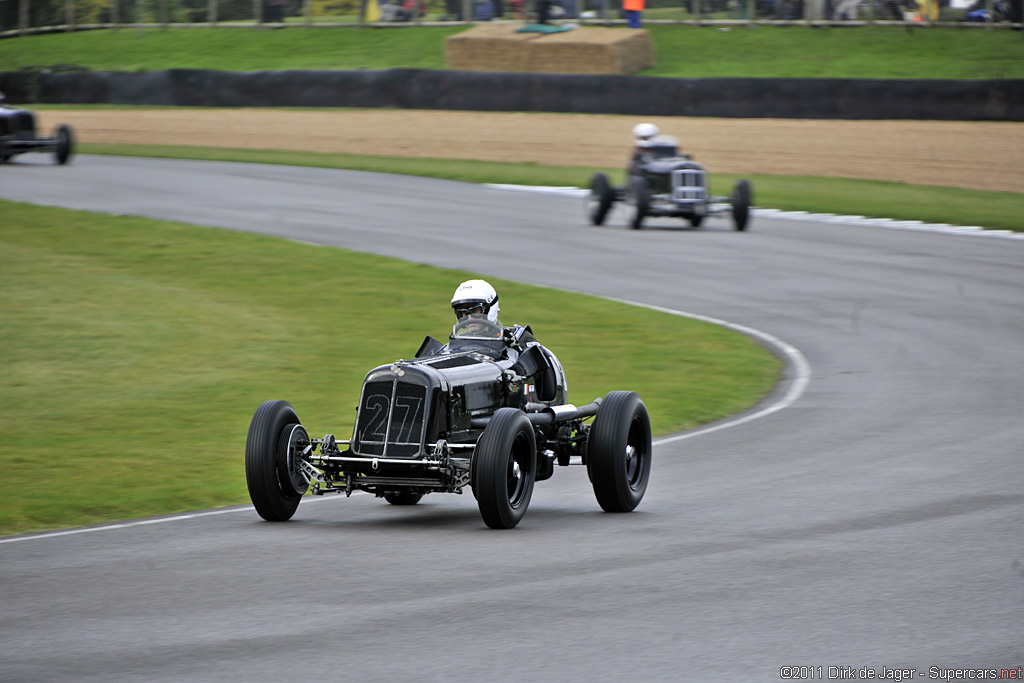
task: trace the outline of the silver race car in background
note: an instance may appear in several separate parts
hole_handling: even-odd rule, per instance
[[[626,185],[619,187],[613,186],[607,174],[599,172],[593,175],[590,182],[590,191],[585,201],[585,212],[592,225],[603,225],[614,202],[624,202],[627,212],[627,223],[634,229],[640,229],[646,216],[684,218],[694,227],[699,227],[707,216],[730,213],[735,230],[742,231],[748,227],[753,194],[750,182],[742,178],[736,183],[729,197],[712,196],[709,191],[707,171],[704,166],[696,162],[688,155],[679,153],[677,142],[669,136],[657,136],[634,160],[627,172]]]

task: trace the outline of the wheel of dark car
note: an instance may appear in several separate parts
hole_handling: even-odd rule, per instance
[[[396,505],[408,506],[417,504],[422,499],[423,494],[410,491],[392,491],[384,494],[384,498],[389,504]]]
[[[599,172],[592,175],[590,186],[590,192],[586,200],[586,210],[588,218],[593,225],[599,226],[603,224],[615,198],[615,192],[610,183],[608,176],[604,173]]]
[[[536,465],[536,439],[533,427],[526,415],[518,409],[506,407],[499,409],[494,413],[479,440],[474,455],[474,475],[472,484],[482,518],[488,527],[503,529],[515,527],[525,514],[532,496],[535,481]]]
[[[259,515],[269,521],[285,521],[292,517],[308,484],[302,475],[299,463],[302,457],[302,451],[309,445],[310,441],[292,406],[286,401],[267,401],[259,406],[250,423],[246,443],[245,460],[246,480],[251,500]]]
[[[695,228],[699,228],[702,224],[704,219],[704,215],[692,215],[688,217],[688,221],[691,226]]]
[[[745,179],[741,179],[736,183],[731,194],[730,200],[732,207],[732,214],[735,230],[740,231],[745,230],[748,224],[750,207],[753,201],[752,188],[750,182]]]
[[[640,229],[649,210],[650,196],[649,190],[646,183],[642,178],[634,176],[630,178],[627,207],[628,207],[628,221],[631,228],[636,229]]]
[[[74,137],[71,127],[63,123],[55,130],[56,144],[54,151],[55,162],[61,165],[65,165],[72,155],[74,150]]]
[[[629,512],[636,508],[645,493],[652,465],[652,439],[649,417],[645,406],[636,392],[616,391],[608,394],[602,403],[589,432],[587,448],[587,467],[596,497],[603,510],[610,512]]]

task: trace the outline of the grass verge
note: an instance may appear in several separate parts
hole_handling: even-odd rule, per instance
[[[8,427],[0,447],[0,536],[248,502],[242,457],[248,421],[263,399],[289,399],[312,434],[349,437],[362,376],[374,366],[413,355],[425,334],[444,337],[452,322],[447,303],[455,285],[472,274],[250,234],[0,201],[0,421]],[[750,339],[711,325],[585,296],[559,293],[559,311],[552,310],[550,289],[491,279],[501,293],[506,322],[530,323],[540,339],[558,354],[570,379],[573,401],[586,402],[613,389],[637,390],[649,407],[656,434],[680,430],[743,410],[771,391],[781,363]]]
[[[657,65],[640,75],[701,78],[711,77],[963,79],[1024,78],[1024,45],[1018,31],[888,26],[859,27],[739,26],[720,31],[713,26],[646,25],[655,47]],[[349,27],[273,30],[250,28],[196,28],[103,30],[29,36],[0,41],[0,71],[71,64],[94,70],[133,71],[185,68],[249,71],[268,69],[375,69],[398,68],[445,69],[444,42],[448,36],[467,30],[465,26],[388,29]]]
[[[1024,231],[1024,194],[984,191],[867,180],[812,177],[747,175],[754,185],[756,206],[778,209],[890,218]],[[481,161],[241,149],[100,144],[81,144],[80,151],[85,153],[263,163],[361,170],[433,177],[478,183],[504,183],[528,185],[586,187],[592,172],[604,169],[615,180],[622,179],[622,168],[603,169]],[[711,189],[714,194],[726,195],[739,176],[731,174],[711,174]]]

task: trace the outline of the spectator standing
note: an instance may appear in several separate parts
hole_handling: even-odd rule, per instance
[[[636,29],[641,28],[642,13],[645,8],[645,0],[623,0],[623,9],[630,27]]]
[[[857,9],[861,0],[841,0],[835,8],[832,18],[833,21],[840,21],[855,20],[857,17]]]

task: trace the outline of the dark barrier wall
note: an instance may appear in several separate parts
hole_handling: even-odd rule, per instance
[[[0,88],[12,103],[130,104],[229,107],[335,107],[497,111],[524,111],[749,118],[994,120],[998,121],[1024,121],[1024,80],[936,80],[673,78],[516,73],[491,73],[433,70],[393,69],[366,71],[298,71],[226,72],[207,70],[171,70],[140,73],[100,72],[49,73],[14,72],[0,73]]]

